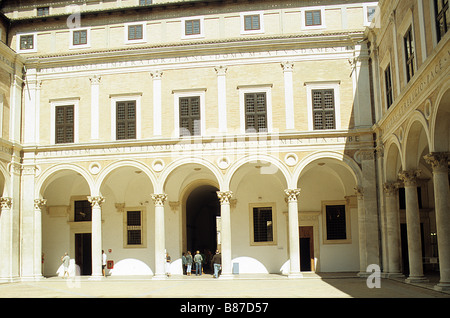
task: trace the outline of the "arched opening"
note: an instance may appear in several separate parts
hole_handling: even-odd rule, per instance
[[[204,271],[208,273],[211,269],[208,263],[217,248],[219,248],[220,240],[218,240],[217,223],[220,222],[220,204],[217,195],[218,190],[215,186],[209,185],[201,185],[193,190],[188,196],[186,200],[186,230],[187,250],[193,252],[199,250],[205,257]]]

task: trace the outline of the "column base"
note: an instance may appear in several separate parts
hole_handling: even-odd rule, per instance
[[[403,278],[405,277],[404,274],[400,273],[386,273],[386,278]]]
[[[91,275],[88,279],[88,280],[93,281],[99,281],[103,279],[104,278],[103,275]]]
[[[167,275],[165,274],[155,274],[152,278],[152,280],[165,280],[167,279]]]
[[[371,274],[371,272],[361,271],[357,273],[357,276],[363,278],[368,278]]]
[[[423,276],[411,276],[405,279],[406,284],[407,283],[424,283],[429,282],[429,280]]]
[[[304,277],[302,273],[300,272],[291,272],[293,273],[289,273],[288,276],[289,279],[299,279]]]
[[[221,274],[218,279],[221,280],[230,280],[234,279],[234,274]]]
[[[438,284],[434,286],[434,289],[438,291],[446,292],[450,292],[450,283],[438,283]]]

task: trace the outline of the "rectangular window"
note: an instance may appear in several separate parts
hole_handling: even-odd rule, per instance
[[[92,219],[92,208],[91,203],[87,200],[81,200],[77,201],[74,201],[74,210],[75,208],[74,215],[74,222],[91,221]]]
[[[142,245],[142,212],[140,211],[127,211],[126,219],[127,229],[127,245]]]
[[[367,19],[368,23],[372,22],[373,18],[375,17],[376,9],[378,7],[374,6],[368,6],[367,9]]]
[[[245,101],[245,132],[267,132],[267,106],[266,93],[247,93],[244,95]]]
[[[34,35],[21,35],[20,38],[20,50],[33,50],[34,48]]]
[[[414,75],[414,41],[413,39],[412,28],[409,28],[404,37],[405,62],[406,64],[406,72],[407,82],[409,82]]]
[[[201,134],[200,107],[200,96],[195,96],[191,97],[179,97],[179,114],[180,122],[179,120],[180,130],[180,136],[193,136]]]
[[[116,103],[116,140],[132,139],[136,139],[136,101],[121,101]]]
[[[200,19],[197,19],[193,20],[186,20],[185,23],[185,34],[186,36],[193,35],[200,35],[201,33],[201,26]]]
[[[139,3],[139,5],[148,5],[152,4],[152,0],[140,0]]]
[[[49,7],[41,7],[37,8],[37,16],[45,16],[49,15]]]
[[[335,110],[334,89],[318,89],[316,90],[312,90],[313,116],[313,120],[314,130],[331,129],[336,129],[335,116]]]
[[[248,15],[244,16],[244,29],[245,31],[260,30],[260,15],[258,14],[254,15]]]
[[[253,240],[256,244],[256,242],[273,242],[274,240],[273,218],[272,211],[272,207],[253,207]]]
[[[310,11],[306,11],[305,14],[305,25],[308,26],[320,26],[322,23],[321,14],[321,10],[312,10]]]
[[[55,143],[74,143],[74,105],[68,105],[66,106],[55,106]]]
[[[143,25],[129,25],[128,28],[128,40],[142,40],[143,38]]]
[[[393,91],[392,82],[390,65],[389,64],[386,68],[384,73],[385,77],[385,82],[386,98],[387,108],[388,108],[392,105],[393,101]]]
[[[347,240],[346,216],[345,205],[326,205],[326,230],[327,240]]]
[[[87,45],[87,30],[80,30],[78,31],[73,31],[73,45]]]
[[[437,42],[439,42],[446,33],[448,31],[450,24],[449,1],[447,0],[434,0],[435,13],[436,21],[436,26]]]

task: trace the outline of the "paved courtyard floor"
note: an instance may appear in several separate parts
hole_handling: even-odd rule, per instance
[[[45,278],[39,281],[4,283],[0,283],[0,298],[146,298],[150,297],[161,298],[251,298],[255,299],[264,298],[450,298],[450,294],[433,290],[433,286],[437,283],[436,278],[431,278],[429,284],[410,285],[401,280],[381,279],[379,288],[368,288],[366,279],[357,277],[355,273],[330,273],[326,274],[304,273],[304,277],[300,279],[290,279],[285,276],[277,275],[240,275],[231,280],[215,279],[210,275],[194,276],[173,276],[163,280],[155,280],[150,277],[109,277],[98,280],[93,280],[88,277],[78,277],[66,279],[58,277]]]

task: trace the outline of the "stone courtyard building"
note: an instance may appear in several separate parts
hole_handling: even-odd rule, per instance
[[[102,249],[108,254],[108,275],[151,275],[155,279],[165,279],[166,252],[171,256],[170,272],[182,275],[181,253],[200,250],[206,256],[220,248],[222,255],[222,279],[241,274],[277,273],[300,279],[303,272],[357,272],[364,277],[370,264],[378,265],[385,276],[404,276],[408,282],[424,281],[426,272],[440,270],[440,289],[450,287],[450,231],[448,165],[449,145],[449,87],[448,0],[413,0],[369,2],[350,0],[309,1],[187,0],[76,0],[72,1],[4,0],[0,2],[0,145],[1,226],[0,231],[0,281],[31,280],[62,274],[60,257],[67,251],[72,259],[71,272],[100,279],[102,273]]]

